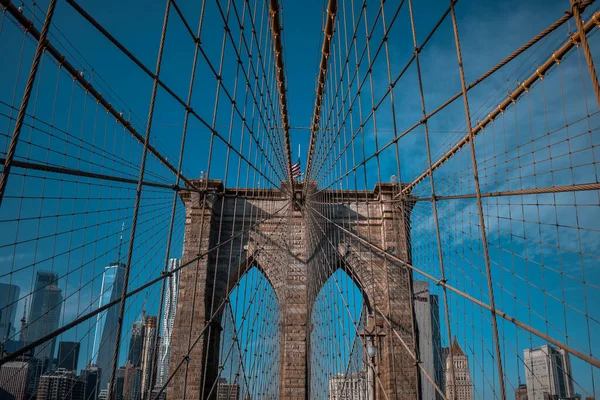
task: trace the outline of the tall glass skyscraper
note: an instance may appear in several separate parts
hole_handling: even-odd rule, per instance
[[[31,303],[28,323],[26,341],[31,342],[37,340],[58,328],[60,319],[63,298],[62,291],[58,286],[58,274],[54,272],[38,271]],[[55,351],[56,338],[35,348],[35,356],[39,363],[40,367],[38,372],[42,373],[46,372],[52,363]]]
[[[145,323],[144,322],[145,316],[142,316],[142,320],[134,322],[131,329],[130,343],[129,344],[128,361],[135,367],[141,367],[142,361],[142,357],[144,338]]]
[[[171,341],[174,322],[177,306],[179,290],[180,272],[176,271],[172,276],[167,279],[164,301],[159,352],[157,370],[156,387],[162,387],[168,376],[170,356]],[[169,259],[169,271],[172,271],[181,265],[181,259]]]
[[[0,283],[0,341],[7,339],[17,340],[12,336],[16,333],[15,324],[17,302],[20,290],[18,286],[5,283]]]
[[[110,378],[113,354],[116,341],[119,307],[117,304],[97,315],[96,326],[91,363],[96,365],[100,370],[100,389],[106,389]],[[122,292],[124,280],[125,265],[121,263],[113,263],[105,268],[102,283],[101,294],[98,307],[101,307],[119,298]]]

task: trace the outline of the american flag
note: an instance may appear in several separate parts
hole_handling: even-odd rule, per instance
[[[292,165],[292,175],[294,179],[298,178],[302,175],[300,165],[300,160],[298,160],[298,162]]]

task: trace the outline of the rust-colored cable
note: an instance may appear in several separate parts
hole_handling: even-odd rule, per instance
[[[588,41],[587,40],[586,32],[581,17],[580,9],[581,5],[581,0],[571,0],[572,8],[572,13],[578,30],[580,43],[581,43],[593,86],[598,105],[600,108],[600,88],[597,75]],[[595,20],[596,14],[594,14],[593,22]]]
[[[293,184],[294,180],[292,170],[290,137],[289,130],[290,126],[289,121],[289,114],[287,104],[285,74],[283,54],[283,47],[281,35],[281,27],[279,13],[280,6],[278,0],[270,0],[271,27],[275,57],[276,70],[277,70],[276,76],[278,85],[280,104],[281,122],[284,135],[288,174],[290,187],[293,191]]]
[[[0,205],[1,205],[12,163],[15,155],[19,137],[22,128],[30,98],[42,55],[46,48],[47,44],[46,38],[53,16],[56,4],[56,0],[51,0],[49,4],[42,29],[40,33],[36,51],[32,63],[16,121],[6,158],[5,159],[2,174],[0,177]],[[9,6],[3,1],[2,3],[3,7]]]
[[[580,37],[580,32],[574,34],[540,66],[536,70],[536,71],[525,80],[504,100],[486,117],[479,122],[471,131],[474,137],[479,133],[499,115],[502,113],[524,93],[529,90],[534,83],[543,78],[545,74],[567,54],[575,45]],[[430,172],[437,169],[470,141],[468,133],[448,151],[443,155],[429,168],[420,175],[412,182],[405,186],[402,193],[408,193],[420,182],[429,176]],[[584,25],[583,30],[586,34],[599,24],[600,18],[600,12],[596,12],[590,20]]]
[[[313,121],[311,127],[311,134],[305,178],[308,181],[311,171],[312,158],[313,158],[317,132],[319,129],[319,124],[321,113],[321,105],[323,97],[324,89],[328,66],[328,62],[330,51],[331,41],[334,31],[335,18],[337,11],[337,0],[329,0],[327,11],[327,17],[324,31],[324,35],[320,65],[320,70],[318,78],[316,93],[315,106],[313,116]]]

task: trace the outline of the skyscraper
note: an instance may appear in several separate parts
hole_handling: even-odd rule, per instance
[[[41,376],[39,386],[37,392],[37,400],[84,400],[85,388],[85,382],[77,376],[74,372],[64,369],[59,369],[51,373],[47,374]]]
[[[429,294],[429,282],[425,281],[413,281],[414,297],[414,309],[418,331],[418,336],[420,359],[425,370],[438,387],[442,388],[443,374],[443,368],[442,363],[446,361],[442,359],[441,346],[438,296]],[[434,386],[422,372],[420,377],[422,396],[423,399],[442,399],[441,395],[437,392]]]
[[[14,336],[16,331],[15,326],[16,309],[20,291],[19,286],[4,283],[0,283],[0,342],[8,338],[15,340]]]
[[[525,384],[521,384],[521,382],[518,387],[515,390],[515,400],[528,400],[527,390],[527,386]]]
[[[543,400],[549,397],[556,396],[559,398],[570,398],[574,396],[573,384],[569,354],[563,350],[547,345],[537,348],[524,350],[524,361],[526,373],[527,394],[529,400]]]
[[[170,351],[172,334],[177,305],[179,290],[180,271],[176,271],[172,276],[167,279],[166,284],[163,308],[163,313],[160,344],[157,369],[157,375],[155,387],[161,387],[168,377],[170,357]],[[172,271],[180,266],[181,262],[179,259],[171,259],[169,262],[169,271]]]
[[[96,366],[90,365],[81,371],[81,377],[84,382],[85,386],[85,400],[97,400],[100,390],[99,386],[100,380],[101,371]]]
[[[97,365],[102,371],[100,383],[100,389],[105,389],[109,381],[112,368],[112,362],[116,340],[119,309],[119,305],[115,305],[97,315],[91,363]],[[119,298],[121,295],[123,287],[125,265],[120,263],[113,263],[104,269],[100,299],[98,307],[101,307]]]
[[[228,383],[226,378],[219,378],[217,386],[216,400],[238,400],[240,395],[240,389],[238,383]]]
[[[5,399],[24,400],[29,398],[29,388],[32,377],[32,367],[28,361],[13,361],[3,364],[0,368],[0,399]]]
[[[367,377],[364,371],[352,374],[338,374],[334,375],[329,378],[329,400],[368,400],[370,391],[368,387]]]
[[[31,303],[28,323],[26,341],[31,342],[37,340],[57,329],[59,325],[61,311],[63,298],[61,289],[57,286],[58,280],[58,274],[54,272],[38,271]],[[53,339],[35,348],[35,357],[38,361],[38,372],[41,374],[48,370],[52,363],[55,351],[56,339]]]
[[[139,400],[141,397],[141,368],[133,366],[133,364],[129,363],[123,367],[124,371],[123,394],[123,400]]]
[[[144,341],[144,333],[145,327],[144,320],[145,316],[142,316],[142,320],[134,322],[132,326],[130,341],[129,345],[128,360],[135,367],[141,367],[142,361],[142,356]]]
[[[109,389],[111,393],[111,399],[118,400],[123,400],[124,384],[126,370],[124,366],[122,366],[117,369],[116,374],[115,380],[114,380],[116,388],[113,391],[110,387]]]
[[[19,341],[26,342],[27,340],[27,302],[26,304],[25,302],[24,307],[23,315],[20,321],[20,328]]]
[[[144,342],[142,354],[142,365],[141,367],[142,371],[141,384],[142,396],[145,397],[147,392],[150,392],[152,388],[150,386],[152,378],[156,371],[156,362],[157,355],[155,351],[156,316],[146,316],[145,319],[144,338]]]
[[[80,342],[73,342],[61,341],[59,342],[58,359],[57,368],[61,368],[72,371],[77,371],[77,367],[79,358]]]
[[[455,393],[455,400],[473,400],[472,389],[472,383],[470,373],[469,362],[467,357],[458,343],[455,336],[451,349],[447,350],[445,378],[445,393],[448,399],[453,398],[453,393]],[[451,365],[453,365],[454,377],[453,381],[451,374]],[[453,384],[455,380],[456,386]]]

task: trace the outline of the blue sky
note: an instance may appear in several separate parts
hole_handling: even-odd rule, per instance
[[[597,358],[599,342],[591,335],[600,318],[592,306],[600,299],[598,256],[598,191],[572,194],[509,197],[483,201],[498,308]],[[128,184],[99,185],[83,177],[68,183],[34,171],[12,173],[1,211],[0,268],[3,282],[17,283],[27,293],[36,270],[52,269],[61,273],[65,323],[97,305],[103,267],[116,259],[121,222],[126,223],[124,250],[128,245],[135,188]],[[598,182],[598,114],[582,55],[574,52],[540,84],[476,139],[482,191],[490,191]],[[23,131],[16,159],[53,164],[136,179],[142,147],[45,56],[30,108],[38,119]],[[143,134],[153,82],[95,30],[64,1],[58,1],[51,40]],[[460,2],[456,8],[467,83],[472,81],[562,15],[569,1]],[[291,127],[308,127],[313,117],[315,80],[322,41],[321,27],[325,2],[284,2],[283,7],[284,45]],[[444,261],[452,284],[479,299],[488,301],[475,201],[469,200],[439,202]],[[80,4],[149,68],[154,69],[165,3],[147,1],[142,9],[133,0],[110,5],[83,0]],[[144,192],[130,284],[133,289],[158,274],[164,264],[172,193],[160,188]],[[479,398],[487,398],[496,386],[489,315],[456,296],[450,296],[453,330],[471,359],[471,369]],[[35,45],[4,16],[0,33],[0,53],[12,55],[0,61],[0,147],[5,155],[16,112],[10,105],[18,106]],[[187,177],[195,178],[211,164],[211,178],[225,179],[227,186],[256,186],[259,180],[254,171],[239,163],[235,155],[226,156],[227,148],[217,140],[209,157],[209,130],[191,118],[182,169]],[[468,93],[473,123],[486,115],[522,79],[530,74],[565,39],[567,25]],[[420,55],[426,107],[430,111],[460,90],[451,23],[447,18]],[[172,11],[167,34],[161,78],[181,97],[186,99],[194,46]],[[185,111],[161,89],[157,98],[151,142],[176,166]],[[412,213],[414,266],[440,276],[430,202],[419,202]],[[434,160],[466,133],[463,105],[459,99],[429,121]],[[437,194],[474,193],[469,151],[463,151],[435,173]],[[421,110],[416,71],[413,64],[394,91],[398,128],[406,129],[421,118]],[[508,389],[525,376],[517,358],[524,348],[544,344],[506,323],[501,323]],[[428,166],[422,128],[400,139],[401,179],[406,182],[418,176]],[[240,136],[240,117],[231,118],[229,103],[222,94],[214,126],[258,166],[263,160],[250,152],[250,135]],[[410,58],[413,46],[407,10],[404,6],[389,39],[393,74],[397,73]],[[192,106],[202,117],[212,124],[216,84],[207,65],[199,65]],[[224,23],[211,1],[201,39],[208,57],[218,66]],[[414,4],[418,42],[423,39],[448,6],[446,0]],[[158,309],[158,286],[128,301],[126,327],[139,317],[143,304],[151,313]],[[345,188],[372,188],[379,176],[374,160],[343,181]],[[598,382],[598,371],[571,356],[578,392],[593,395],[592,374]],[[387,102],[377,112],[379,147],[393,139],[391,110]],[[170,256],[180,256],[183,239],[184,210],[178,202]],[[291,129],[293,160],[300,144],[302,165],[306,165],[309,130]],[[175,177],[153,158],[148,159],[148,180],[173,183]],[[384,65],[378,61],[374,67],[372,92],[379,99],[389,84]],[[78,338],[90,350],[95,319],[64,335],[63,340]],[[394,145],[381,155],[381,179],[397,174]],[[200,2],[182,1],[180,5],[194,30],[198,22]],[[376,150],[372,122],[354,145],[364,145],[367,156]],[[327,174],[319,176],[322,186],[334,185],[348,165],[340,162]],[[228,62],[223,69],[225,86],[232,89],[236,63]],[[270,173],[264,164],[258,168],[274,183],[285,173],[279,166]],[[412,192],[419,196],[429,196],[429,180],[424,181]],[[35,15],[39,19],[48,2],[38,0]],[[364,111],[372,106],[367,92],[360,99]],[[590,38],[593,53],[600,51],[596,34]],[[388,19],[397,5],[386,1]],[[25,14],[31,17],[32,2],[25,2]],[[355,111],[351,118],[356,127],[360,117]],[[326,170],[333,160],[327,159],[322,170]],[[367,9],[372,19],[376,5]],[[263,47],[265,58],[273,51]],[[371,39],[381,40],[381,32]],[[261,187],[270,186],[263,178]]]

